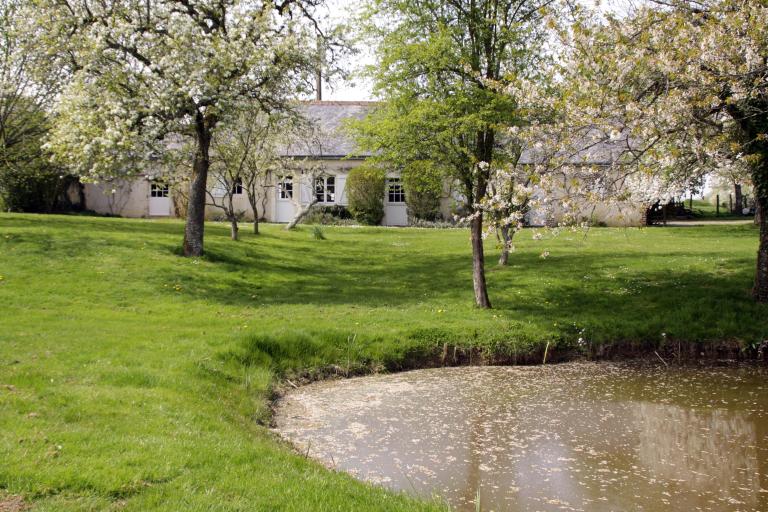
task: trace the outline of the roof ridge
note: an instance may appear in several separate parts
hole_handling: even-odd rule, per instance
[[[364,100],[303,100],[299,103],[306,105],[329,106],[371,106],[376,105],[381,103],[380,101]]]

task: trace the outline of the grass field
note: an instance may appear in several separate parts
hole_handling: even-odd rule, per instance
[[[267,510],[429,510],[441,507],[438,503],[417,503],[326,470],[277,441],[266,427],[274,383],[305,370],[335,364],[343,372],[374,368],[397,369],[411,359],[437,352],[444,343],[525,354],[549,342],[554,353],[587,344],[738,340],[746,347],[768,338],[768,308],[751,303],[749,295],[758,236],[753,225],[634,229],[594,229],[588,235],[565,233],[533,241],[531,230],[521,233],[507,269],[494,266],[496,251],[489,240],[489,288],[495,310],[483,311],[473,308],[467,231],[370,228],[325,228],[326,240],[314,240],[307,226],[290,233],[269,225],[259,237],[244,232],[241,242],[230,242],[226,225],[208,225],[206,257],[188,260],[177,255],[183,227],[181,222],[0,214],[0,503],[18,495],[37,510]]]
[[[748,220],[749,217],[742,215],[731,213],[727,205],[727,195],[724,202],[721,198],[721,206],[718,213],[717,207],[709,201],[703,200],[693,200],[693,210],[701,219],[708,220],[728,220],[733,219]],[[687,201],[685,203],[687,207],[690,202]],[[722,205],[725,201],[725,206]]]

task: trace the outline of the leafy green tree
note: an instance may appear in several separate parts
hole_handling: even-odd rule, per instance
[[[0,146],[3,155],[0,161],[0,198],[5,209],[13,211],[50,212],[56,209],[59,198],[71,181],[61,174],[61,170],[52,165],[43,150],[44,138],[47,133],[48,122],[44,113],[29,105],[30,101],[26,98],[19,98],[16,102],[16,108],[5,119],[3,123],[4,132],[12,135]],[[17,140],[12,139],[21,132],[25,134]],[[34,113],[27,111],[34,108]]]
[[[184,255],[202,255],[205,203],[213,132],[222,117],[241,100],[250,99],[266,110],[280,108],[290,97],[310,88],[314,69],[321,64],[316,41],[324,48],[333,47],[334,33],[322,32],[313,15],[320,0],[288,0],[278,3],[249,0],[152,0],[106,0],[98,3],[81,0],[34,0],[39,24],[48,28],[48,34],[40,40],[52,51],[69,58],[68,66],[73,76],[58,107],[58,120],[49,144],[60,160],[80,175],[90,179],[135,173],[138,167],[165,151],[169,135],[180,134],[194,141],[184,240]]]
[[[406,201],[409,218],[431,221],[437,220],[440,215],[440,201],[444,187],[444,178],[446,171],[441,169],[436,162],[427,160],[417,160],[407,164],[402,174],[403,178],[403,185],[406,192]]]
[[[481,205],[487,198],[489,181],[495,166],[503,165],[503,152],[498,149],[505,129],[526,122],[526,114],[518,109],[516,99],[504,91],[507,85],[523,76],[533,78],[543,59],[547,30],[544,21],[552,0],[371,0],[367,5],[363,19],[364,32],[376,48],[377,64],[369,69],[376,91],[385,103],[364,121],[354,124],[360,144],[374,154],[373,159],[408,174],[409,170],[421,172],[420,167],[408,165],[417,161],[434,161],[448,182],[457,184],[470,222],[475,302],[480,307],[491,308],[486,285],[483,243],[483,210]]]
[[[42,147],[49,128],[48,111],[59,89],[60,76],[49,72],[45,56],[35,51],[34,42],[41,29],[30,22],[24,9],[25,3],[20,0],[0,0],[0,197],[6,209],[29,211],[52,211],[63,188],[70,180],[60,177],[61,171],[49,163]]]
[[[384,217],[384,208],[385,178],[386,174],[384,170],[368,163],[364,163],[350,171],[346,182],[348,203],[348,208],[354,219],[364,224],[371,225],[379,225]]]

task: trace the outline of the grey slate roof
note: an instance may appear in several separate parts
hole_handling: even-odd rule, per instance
[[[557,153],[558,158],[566,157],[569,163],[575,165],[610,165],[615,162],[626,149],[627,145],[626,137],[618,140],[607,140],[604,134],[596,128],[589,128],[585,130],[580,130],[581,136],[572,141],[571,150],[562,150]],[[532,148],[525,148],[522,153],[520,159],[520,164],[532,164],[542,160],[545,156],[542,152]]]
[[[371,156],[366,152],[359,152],[354,141],[344,128],[344,123],[347,118],[362,119],[376,106],[377,102],[367,101],[309,101],[301,104],[298,109],[308,120],[316,124],[321,133],[322,144],[321,157],[326,158],[339,158],[351,155],[362,157]],[[317,156],[319,155],[308,155],[307,144],[292,144],[286,148],[285,156],[294,157]]]
[[[569,163],[575,165],[598,165],[603,166],[612,164],[621,152],[613,142],[602,141],[592,145],[585,142],[580,141],[576,143],[579,147],[575,148],[569,159]],[[532,164],[542,160],[543,155],[537,153],[535,149],[529,148],[525,148],[520,157],[519,163],[524,165],[528,164]]]
[[[368,157],[372,153],[359,150],[355,142],[345,129],[344,121],[351,118],[362,119],[378,104],[373,101],[306,101],[299,106],[298,111],[319,128],[321,135],[321,151],[314,147],[309,151],[307,141],[289,145],[285,150],[284,155],[289,157],[332,158],[342,158],[352,156],[362,158]],[[606,141],[590,145],[586,139],[577,143],[570,161],[574,164],[593,165],[610,165],[622,151],[618,146],[623,143]],[[543,157],[534,148],[528,148],[522,152],[520,164],[531,164]]]

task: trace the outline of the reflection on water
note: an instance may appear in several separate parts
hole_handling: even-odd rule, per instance
[[[291,393],[281,404],[277,417],[278,432],[329,466],[349,472],[363,479],[426,497],[438,496],[461,510],[474,510],[478,495],[482,510],[715,510],[768,511],[768,389],[765,370],[754,368],[668,369],[630,365],[580,363],[542,367],[500,367],[435,369],[314,384]]]
[[[634,408],[636,421],[640,424],[638,459],[643,466],[650,468],[658,479],[673,482],[691,491],[699,490],[699,495],[708,494],[710,500],[720,500],[733,505],[741,505],[739,509],[753,509],[757,507],[760,488],[756,427],[743,413],[721,410],[691,410],[676,406],[641,403]],[[694,509],[695,501],[687,508]]]

